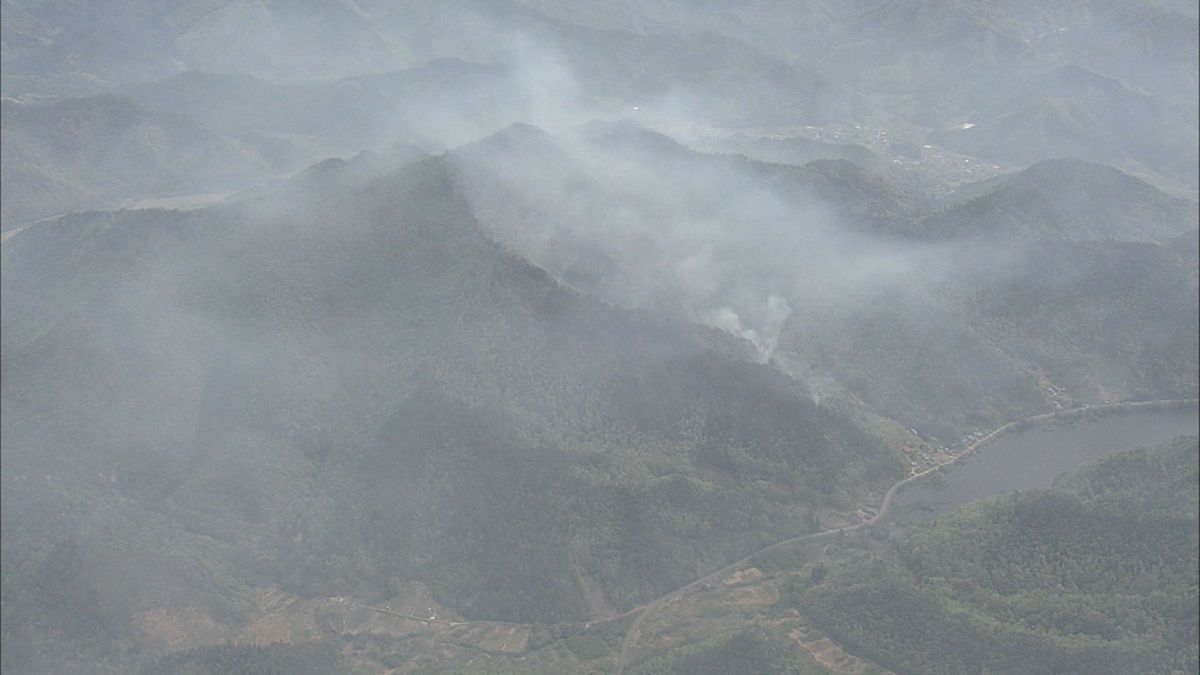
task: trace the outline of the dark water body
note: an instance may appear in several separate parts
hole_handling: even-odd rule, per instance
[[[895,503],[897,519],[902,523],[931,518],[983,497],[1025,489],[1049,488],[1056,477],[1090,460],[1127,449],[1157,445],[1179,436],[1200,435],[1200,410],[1178,409],[1114,414],[1095,419],[1047,424],[1004,436],[954,465],[941,476],[933,476],[916,482],[898,494]]]

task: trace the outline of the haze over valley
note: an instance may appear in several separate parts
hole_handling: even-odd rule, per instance
[[[17,674],[182,673],[1177,673],[1197,670],[1197,399],[1200,364],[1197,8],[1174,0],[1018,2],[940,0],[579,2],[575,0],[3,1],[0,98],[2,669]],[[978,454],[1021,446],[1007,462],[1041,488],[1017,491],[1001,481],[927,519],[900,491],[952,483]]]

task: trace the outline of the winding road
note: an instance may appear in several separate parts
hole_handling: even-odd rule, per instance
[[[878,512],[869,519],[847,526],[785,539],[754,551],[743,557],[673,590],[649,602],[611,616],[587,622],[586,626],[613,621],[637,614],[623,637],[615,671],[616,675],[623,675],[632,649],[640,635],[639,631],[645,621],[659,609],[673,601],[708,584],[714,583],[737,570],[759,556],[791,545],[834,538],[842,534],[870,528],[882,521],[887,515],[897,494],[908,485],[960,461],[977,450],[1009,432],[1055,420],[1078,416],[1090,411],[1117,412],[1196,405],[1200,404],[1199,399],[1174,399],[1094,405],[1061,410],[1029,417],[1002,425],[979,438],[951,459],[925,470],[908,476],[891,485],[884,495]],[[451,621],[419,617],[371,605],[349,598],[334,599],[366,609],[428,624],[452,627],[469,625],[522,626],[527,625],[500,621]]]
[[[907,485],[957,462],[1012,430],[1081,414],[1090,411],[1118,411],[1148,409],[1197,404],[1199,399],[1181,399],[1118,403],[1078,407],[1029,417],[1002,425],[975,441],[952,459],[905,478],[893,484],[885,494],[878,512],[869,519],[852,525],[786,539],[757,550],[744,557],[669,592],[650,602],[625,612],[620,616],[626,616],[636,612],[641,612],[630,626],[623,639],[615,673],[623,675],[631,649],[639,637],[639,631],[645,620],[661,607],[682,596],[707,584],[712,583],[735,571],[758,556],[790,545],[835,537],[840,534],[872,527],[886,516],[897,493]]]

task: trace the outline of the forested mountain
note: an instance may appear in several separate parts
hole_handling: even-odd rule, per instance
[[[1198,396],[1197,8],[1180,0],[759,0],[583,2],[579,0],[182,0],[0,0],[0,395],[3,669],[16,675],[179,672],[528,673],[814,673],[959,672],[1194,668],[1195,656],[1167,626],[1196,620],[1162,595],[1195,598],[1176,573],[1196,561],[1194,540],[1159,542],[1188,518],[1133,484],[1083,490],[1075,483],[977,506],[932,529],[895,530],[886,517],[888,489],[1008,422],[1079,407]],[[920,647],[884,612],[856,616],[861,600],[891,593],[954,639]],[[1036,586],[1088,572],[1129,583],[1135,608],[1119,616],[1117,588]],[[958,541],[979,532],[1013,555],[953,569],[938,567],[983,554]],[[1008,578],[1026,605],[962,589]],[[1131,468],[1130,479],[1184,458],[1177,447]],[[1054,559],[1034,578],[1008,569]],[[1067,518],[1070,550],[1051,547]],[[1086,558],[1130,560],[1111,570]]]
[[[910,532],[898,546],[831,571],[826,580],[792,598],[836,639],[898,673],[956,673],[989,670],[1068,673],[1188,672],[1197,669],[1197,625],[1194,607],[1197,595],[1197,445],[1194,436],[1149,450],[1139,449],[1101,459],[1061,478],[1053,490],[1031,491],[979,502]]]
[[[218,623],[238,623],[249,587],[271,584],[303,594],[349,594],[364,599],[386,598],[399,580],[424,579],[440,602],[473,617],[554,622],[589,613],[575,576],[584,575],[608,603],[621,610],[739,552],[805,529],[816,509],[845,508],[865,490],[898,474],[899,461],[846,417],[814,405],[797,382],[745,360],[752,354],[721,333],[608,307],[559,286],[547,274],[498,249],[476,226],[444,160],[420,161],[344,193],[315,190],[310,180],[242,203],[185,212],[149,211],[74,216],[19,235],[4,245],[4,387],[6,607],[52,624],[89,613],[102,617],[117,643],[131,638],[133,618],[150,610],[177,612],[198,606]],[[22,632],[29,624],[5,621],[12,644],[38,645]],[[29,667],[24,648],[5,650],[12,667]]]
[[[588,95],[638,102],[666,98],[669,105],[686,106],[717,122],[740,123],[826,120],[852,112],[853,99],[835,84],[799,67],[771,57],[745,43],[713,33],[675,33],[647,36],[632,32],[600,30],[554,19],[511,1],[436,3],[409,1],[397,3],[365,2],[279,6],[262,3],[187,3],[169,6],[117,0],[87,7],[86,13],[38,9],[18,0],[9,0],[13,37],[23,38],[6,60],[6,94],[95,88],[94,79],[110,85],[161,78],[182,70],[242,72],[277,81],[296,81],[345,75],[360,76],[414,66],[435,58],[453,56],[473,61],[517,60],[537,70],[541,86],[561,87],[555,76],[577,79]],[[142,30],[143,38],[114,49],[114,36]],[[72,58],[93,67],[74,71]]]
[[[954,237],[968,236],[1011,237],[1039,240],[1102,240],[1159,242],[1198,228],[1196,202],[1167,194],[1112,167],[1071,159],[1041,161],[1022,171],[966,187],[953,197],[950,207],[926,218],[921,229],[931,236]]]
[[[931,134],[930,140],[952,150],[992,160],[1023,164],[1059,157],[1068,157],[1107,162],[1144,175],[1161,175],[1171,179],[1171,186],[1195,194],[1196,180],[1188,169],[1196,163],[1195,143],[1162,141],[1166,138],[1195,139],[1196,120],[1192,112],[1156,110],[1153,102],[1143,97],[1130,95],[1128,100],[1112,100],[1109,96],[1093,102],[1081,97],[1037,98],[992,118]]]
[[[810,656],[795,649],[790,638],[781,631],[757,628],[744,630],[728,638],[712,640],[709,644],[694,645],[683,654],[669,654],[640,665],[631,672],[647,675],[667,674],[742,675],[825,675],[831,671],[823,667]]]
[[[423,144],[433,151],[472,140],[495,129],[532,116],[530,97],[518,87],[516,69],[495,64],[474,64],[455,58],[442,58],[414,68],[325,81],[280,84],[243,74],[186,72],[149,83],[133,84],[122,89],[128,96],[153,109],[191,116],[207,126],[229,133],[248,130],[288,138],[315,139],[340,152],[382,147],[400,141]]]
[[[329,644],[324,645],[295,647],[278,645],[265,646],[233,645],[200,648],[165,657],[139,671],[139,675],[217,675],[234,672],[249,675],[339,675],[350,672]]]
[[[627,123],[588,126],[560,138],[531,127],[515,127],[450,154],[461,167],[475,214],[500,240],[579,289],[622,305],[671,311],[740,333],[759,346],[760,356],[825,393],[847,392],[897,420],[950,437],[972,425],[993,425],[1043,409],[1049,402],[1043,377],[1081,400],[1188,395],[1195,391],[1196,294],[1193,267],[1158,243],[1196,228],[1196,203],[1170,196],[1117,170],[1072,160],[1045,163],[965,189],[940,208],[882,172],[842,160],[817,160],[798,167],[695,152],[668,138]]]
[[[42,103],[3,102],[4,164],[4,221],[6,230],[71,210],[118,207],[125,200],[166,195],[229,192],[255,181],[282,177],[329,156],[350,156],[364,148],[382,150],[397,142],[421,145],[433,151],[468,140],[527,116],[530,103],[514,86],[513,73],[499,66],[480,66],[446,58],[416,69],[318,84],[275,84],[240,74],[185,73],[154,82],[123,87],[116,93]]]

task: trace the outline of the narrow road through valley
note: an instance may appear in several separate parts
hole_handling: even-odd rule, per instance
[[[640,629],[645,620],[661,607],[680,597],[707,584],[712,583],[735,571],[758,556],[790,545],[835,537],[841,534],[872,527],[886,516],[897,493],[907,485],[955,463],[968,456],[978,449],[1012,430],[1042,423],[1091,411],[1115,411],[1198,404],[1199,399],[1182,399],[1119,403],[1078,407],[1029,417],[1002,425],[975,441],[952,459],[898,481],[887,490],[877,513],[869,519],[852,525],[786,539],[757,550],[744,557],[671,591],[648,603],[624,612],[619,616],[626,616],[636,612],[641,612],[632,623],[624,636],[617,662],[616,675],[623,675],[631,649],[638,639]]]

